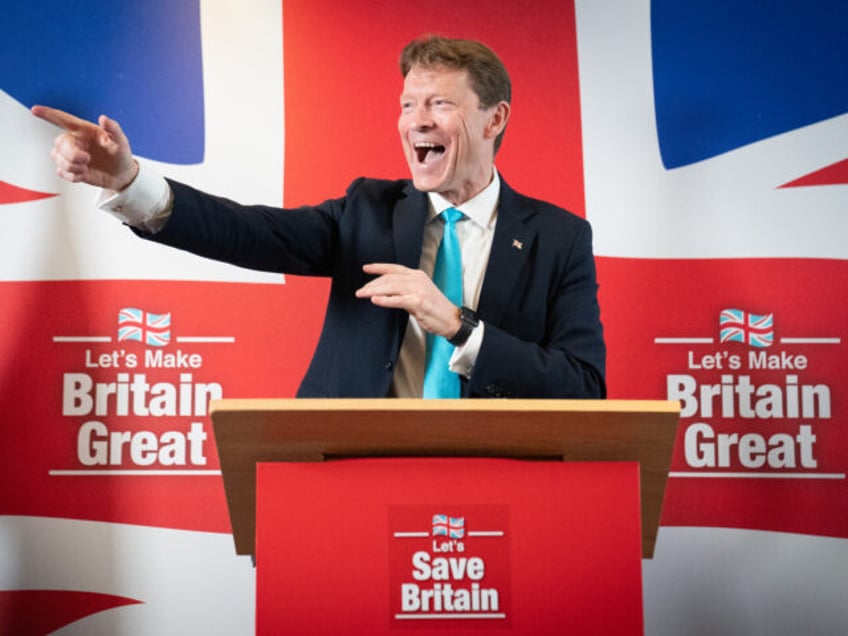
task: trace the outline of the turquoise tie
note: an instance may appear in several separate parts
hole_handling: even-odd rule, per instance
[[[456,232],[456,222],[462,218],[462,213],[454,208],[448,208],[441,213],[444,223],[444,231],[435,262],[433,276],[434,282],[450,301],[457,306],[462,306],[462,268],[460,247]],[[446,338],[427,333],[427,356],[423,388],[423,398],[460,398],[460,383],[459,376],[449,370],[449,361],[454,349]]]

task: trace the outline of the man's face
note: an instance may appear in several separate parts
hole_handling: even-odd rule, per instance
[[[446,69],[442,67],[428,68],[414,67],[406,76],[401,97],[401,111],[398,126],[403,148],[415,186],[419,191],[438,192],[456,206],[468,200],[487,186],[493,175],[494,139],[506,123],[508,108],[505,102],[482,111],[477,94],[471,88],[467,71]]]

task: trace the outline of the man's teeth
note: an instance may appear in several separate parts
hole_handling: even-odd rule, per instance
[[[415,142],[414,147],[419,161],[424,162],[430,152],[442,153],[446,148],[442,145],[431,142]]]

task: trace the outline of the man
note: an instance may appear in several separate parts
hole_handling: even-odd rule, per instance
[[[590,227],[584,220],[554,206],[516,194],[499,176],[493,163],[510,115],[511,83],[502,63],[490,49],[474,41],[428,37],[409,43],[400,57],[404,80],[398,128],[412,180],[357,179],[342,198],[294,210],[236,204],[141,170],[118,123],[102,115],[97,126],[57,110],[36,106],[33,113],[65,129],[51,152],[60,177],[103,187],[102,205],[144,238],[245,267],[294,274],[332,277],[331,291],[320,341],[297,395],[304,397],[460,397],[605,398],[605,349],[600,321]],[[460,263],[447,255],[452,249],[461,251],[461,272],[456,268],[453,282],[442,281]],[[433,271],[450,292],[433,283]]]

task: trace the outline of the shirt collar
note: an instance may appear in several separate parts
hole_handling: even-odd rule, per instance
[[[459,206],[453,206],[449,201],[439,194],[434,192],[429,192],[430,210],[428,218],[428,222],[434,219],[446,209],[452,207],[456,207],[467,217],[477,224],[484,228],[489,226],[495,218],[500,190],[500,178],[497,170],[493,168],[493,179],[481,192]]]

